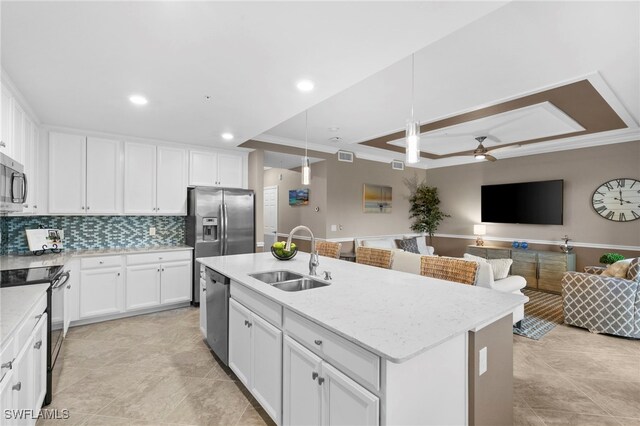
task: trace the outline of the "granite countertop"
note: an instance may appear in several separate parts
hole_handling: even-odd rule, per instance
[[[202,258],[196,260],[237,282],[290,309],[394,363],[404,362],[453,337],[495,320],[511,312],[518,306],[528,301],[527,297],[474,286],[469,286],[407,273],[368,266],[320,256],[319,276],[325,270],[331,271],[333,278],[329,286],[297,292],[285,292],[253,278],[247,274],[276,270],[288,270],[308,275],[308,254],[301,252],[294,259],[287,261],[278,261],[269,253],[264,253]]]
[[[25,268],[30,268],[63,265],[73,258],[82,257],[91,257],[107,255],[115,255],[158,252],[193,250],[192,247],[185,245],[172,245],[168,246],[156,246],[140,248],[119,248],[97,249],[73,250],[64,250],[59,254],[52,253],[36,256],[31,254],[17,255],[8,255],[0,256],[0,271],[5,270]]]
[[[47,291],[49,284],[33,284],[35,285],[20,286],[4,288],[0,288],[0,349],[4,346],[6,340],[24,320],[41,296]]]

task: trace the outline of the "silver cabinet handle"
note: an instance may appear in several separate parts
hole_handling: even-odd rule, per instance
[[[37,205],[33,205],[33,208],[36,209],[39,207]]]
[[[327,280],[332,280],[331,272],[329,271],[324,271],[324,279]]]
[[[13,367],[13,361],[9,361],[4,363],[3,362],[0,366],[0,369],[12,369]]]
[[[314,340],[314,343],[317,345],[322,345],[322,340]]]
[[[85,208],[88,210],[91,208],[88,206]]]
[[[27,204],[23,204],[24,209],[25,208],[28,208],[30,206]]]
[[[206,287],[201,290],[204,292],[206,292]]]
[[[68,286],[65,288],[70,289],[71,289],[71,284],[68,284],[70,285],[66,285]]]
[[[117,276],[121,276],[121,273],[119,272],[118,271]]]
[[[38,314],[40,315],[36,315],[35,318],[37,320],[38,320],[44,315],[42,314]]]
[[[163,260],[163,257],[160,257],[157,259],[162,260]]]
[[[18,382],[18,383],[12,386],[12,390],[20,391],[21,389],[21,382]]]
[[[312,380],[316,380],[318,378],[319,374],[316,372],[312,372]]]
[[[36,349],[40,349],[42,344],[42,341],[41,340],[39,341],[34,344],[34,348]]]
[[[6,147],[6,143],[2,141],[0,141],[0,147]]]
[[[160,272],[160,268],[158,268],[157,271]]]
[[[318,379],[318,384],[321,385],[322,385],[325,380],[324,378],[320,377]]]
[[[103,261],[99,261],[99,264],[103,264],[105,262]]]
[[[83,206],[80,208],[83,210],[86,208]]]
[[[250,321],[246,320],[244,322],[246,326],[250,328],[252,325],[252,323]]]
[[[162,272],[166,271],[164,270],[166,269],[162,268]]]

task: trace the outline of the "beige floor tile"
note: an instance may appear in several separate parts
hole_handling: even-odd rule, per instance
[[[53,394],[55,395],[66,388],[76,383],[88,375],[93,370],[68,366],[64,366],[63,363],[58,363],[53,371]]]
[[[544,409],[562,410],[571,412],[601,415],[607,415],[608,413],[590,399],[572,383],[561,376],[540,375],[532,373],[519,373],[514,375],[514,392],[516,396],[524,399],[533,410]]]
[[[521,374],[557,375],[560,373],[557,371],[548,364],[544,362],[545,358],[545,352],[539,348],[523,346],[524,345],[514,345],[513,352],[514,352],[513,365],[514,374],[516,375]]]
[[[244,412],[238,421],[237,426],[275,426],[275,422],[269,416],[262,407],[254,407],[249,405]]]
[[[616,417],[616,420],[622,424],[624,426],[640,426],[640,419],[628,418],[624,418]]]
[[[144,420],[140,420],[127,418],[121,418],[108,416],[98,415],[94,415],[87,421],[87,426],[101,425],[110,426],[155,426],[159,424],[156,422],[149,422]]]
[[[544,356],[544,362],[556,370],[561,372],[565,375],[573,377],[587,377],[614,380],[632,381],[640,382],[640,359],[627,355],[619,355],[615,352],[603,353],[567,352],[566,351],[545,351]]]
[[[170,422],[185,422],[190,424],[207,425],[233,425],[240,419],[246,408],[250,405],[248,400],[239,388],[239,384],[235,382],[201,379],[192,381],[189,386],[189,393],[180,403],[163,421]]]
[[[546,425],[586,426],[619,426],[619,422],[612,417],[604,416],[597,416],[593,415],[550,410],[536,409],[535,413],[543,420]]]
[[[514,426],[544,426],[544,422],[539,418],[531,408],[525,407],[514,407]]]
[[[640,383],[634,382],[611,381],[607,380],[587,378],[572,378],[571,380],[593,400],[608,411],[612,415],[622,417],[640,418]]]

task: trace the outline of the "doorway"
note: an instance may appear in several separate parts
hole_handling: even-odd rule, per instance
[[[263,208],[264,232],[264,246],[266,252],[277,240],[278,209],[278,185],[272,186],[264,187]]]

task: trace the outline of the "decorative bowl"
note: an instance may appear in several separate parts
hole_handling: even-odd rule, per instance
[[[279,260],[289,260],[296,256],[298,250],[297,246],[290,251],[287,251],[283,249],[276,249],[273,247],[271,247],[271,252],[274,257]]]
[[[513,249],[514,248],[518,248],[520,247],[520,243],[518,241],[514,241],[512,244]]]
[[[523,249],[527,249],[528,247],[528,243],[525,241],[524,241],[520,243],[520,247]]]

